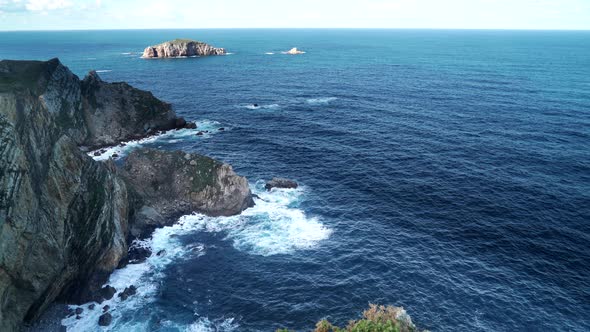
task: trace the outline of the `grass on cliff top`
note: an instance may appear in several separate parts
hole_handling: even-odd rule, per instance
[[[41,79],[45,76],[49,76],[51,71],[60,63],[56,58],[48,61],[30,61],[4,60],[0,61],[0,92],[10,92],[26,90],[26,89],[33,90],[37,89]]]
[[[195,43],[202,44],[203,42],[191,39],[188,39],[179,38],[172,40],[167,43],[176,44],[180,44]]]
[[[420,332],[409,320],[403,319],[404,315],[400,315],[402,308],[390,306],[378,306],[371,303],[369,308],[363,312],[363,318],[359,320],[351,320],[347,327],[343,328],[334,325],[325,319],[317,323],[314,332]],[[287,329],[281,329],[276,332],[292,332]]]

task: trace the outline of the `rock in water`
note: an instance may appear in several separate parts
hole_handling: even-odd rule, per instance
[[[193,40],[185,39],[176,39],[157,45],[147,47],[144,51],[142,57],[145,58],[162,58],[179,57],[198,56],[221,55],[225,55],[226,53],[225,49],[221,48],[216,48],[205,43]]]
[[[298,185],[295,181],[283,178],[276,178],[276,177],[266,183],[265,188],[270,191],[273,188],[279,188],[294,189],[298,187]]]
[[[106,286],[100,289],[98,299],[99,302],[102,302],[104,300],[109,300],[113,297],[116,292],[116,289],[113,287],[109,285]]]
[[[106,312],[99,317],[98,324],[101,326],[106,326],[110,325],[112,321],[112,317],[110,313]]]
[[[181,215],[193,212],[198,212],[213,216],[224,216],[235,215],[254,204],[248,182],[246,178],[236,175],[231,166],[205,156],[177,151],[163,151],[152,149],[138,149],[129,154],[124,164],[121,174],[128,184],[133,187],[141,201],[142,206],[136,210],[142,211],[144,206],[150,207],[151,214],[158,217],[148,218],[147,225],[144,218],[135,218],[130,230],[131,236],[140,236],[146,233],[151,233],[154,227],[163,225]],[[153,225],[160,222],[162,225]]]

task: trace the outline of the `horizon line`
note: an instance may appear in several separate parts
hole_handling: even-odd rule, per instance
[[[96,31],[147,31],[170,30],[288,30],[374,30],[434,30],[457,31],[540,31],[589,32],[590,28],[584,29],[556,28],[447,28],[393,27],[231,27],[221,28],[217,27],[197,28],[181,28],[178,27],[174,28],[110,28],[66,29],[17,29],[13,30],[5,29],[0,29],[0,32],[41,32]]]

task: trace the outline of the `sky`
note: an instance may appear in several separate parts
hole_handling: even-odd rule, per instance
[[[0,0],[0,30],[68,30],[91,29],[162,29],[185,28],[431,28],[454,29],[561,29],[590,30],[590,0],[363,0],[357,1],[347,0],[163,0]]]

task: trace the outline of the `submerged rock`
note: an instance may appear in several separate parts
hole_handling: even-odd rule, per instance
[[[98,324],[100,326],[106,326],[110,325],[112,321],[112,317],[110,313],[106,312],[99,317]]]
[[[287,179],[283,178],[279,178],[275,177],[276,178],[273,178],[265,184],[265,188],[269,191],[273,188],[281,188],[294,189],[298,187],[298,183],[292,180]]]
[[[160,44],[147,47],[144,51],[142,57],[145,58],[162,58],[179,57],[198,56],[221,55],[225,55],[226,53],[225,49],[221,48],[217,48],[202,42],[186,39],[177,39]]]

